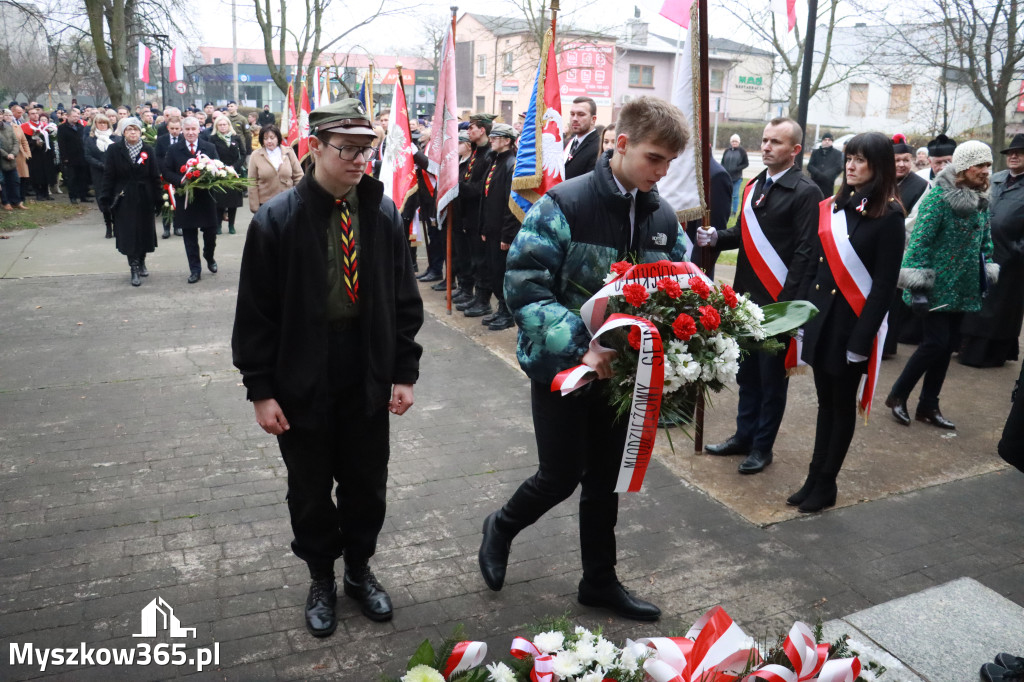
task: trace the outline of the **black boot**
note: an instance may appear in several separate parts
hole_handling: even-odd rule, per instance
[[[344,593],[359,602],[363,614],[372,620],[379,622],[391,620],[393,613],[392,603],[388,594],[380,584],[366,563],[359,565],[353,566],[346,563],[344,578]]]
[[[818,477],[818,473],[812,461],[806,480],[800,489],[787,498],[786,504],[790,506],[799,506],[808,498],[814,487]]]
[[[503,587],[511,544],[513,538],[499,530],[497,525],[502,514],[500,509],[488,516],[483,523],[483,536],[480,548],[478,552],[478,563],[485,582],[491,590],[498,591]]]
[[[458,311],[462,312],[468,309],[468,308],[476,306],[480,301],[480,293],[478,292],[471,297],[460,296],[460,300],[456,303],[453,295],[453,304]]]
[[[229,234],[231,235],[235,235],[236,231],[235,227],[233,223],[229,223]]]
[[[138,273],[140,277],[148,277],[149,273],[145,261],[146,256],[142,255],[141,257],[137,259],[138,269]]]
[[[933,425],[939,428],[950,430],[956,430],[955,424],[944,417],[941,413],[938,407],[931,409],[924,409],[919,406],[916,411],[915,416],[915,420]]]
[[[216,235],[222,235],[223,231],[223,224],[224,223],[220,222],[217,227],[216,230]]]
[[[810,493],[798,507],[798,511],[802,513],[814,513],[835,505],[837,498],[837,492],[836,477],[822,473],[817,479]]]
[[[315,637],[326,637],[334,633],[337,625],[335,610],[337,598],[337,588],[334,575],[332,571],[328,574],[317,574],[312,578],[304,610],[305,623],[308,631]]]
[[[907,408],[906,402],[906,398],[901,398],[890,393],[885,400],[885,406],[891,408],[892,414],[898,423],[905,426],[909,426],[911,422]]]
[[[105,234],[105,238],[108,239],[113,238],[112,227],[112,221],[109,217],[105,217],[105,225],[106,229]]]
[[[139,273],[138,261],[135,258],[129,261],[130,265],[131,277],[131,285],[137,287],[141,285],[141,281]]]
[[[473,293],[472,288],[466,288],[460,287],[452,292],[452,304],[455,305],[471,303],[476,297]]]
[[[503,301],[500,301],[498,307],[494,312],[484,316],[481,319],[481,324],[485,326],[489,325],[499,317],[508,313],[507,309]]]
[[[488,326],[488,329],[492,331],[498,331],[510,328],[514,326],[514,320],[512,315],[502,300],[499,305],[496,315]]]
[[[431,290],[434,291],[443,292],[447,290],[447,282],[443,277],[440,281],[430,287]]]
[[[470,318],[483,316],[492,312],[492,307],[490,303],[491,293],[482,293],[478,298],[476,303],[473,305],[464,309],[463,312],[465,316]]]

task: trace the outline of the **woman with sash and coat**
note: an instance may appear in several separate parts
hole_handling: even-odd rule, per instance
[[[812,367],[818,403],[815,441],[807,478],[802,488],[787,499],[788,504],[807,514],[835,505],[837,493],[836,480],[851,444],[858,412],[869,413],[884,342],[885,319],[896,290],[903,253],[905,212],[898,198],[892,142],[882,133],[863,133],[852,138],[844,148],[845,172],[839,194],[820,203],[816,260],[806,274],[798,298],[810,300],[820,311],[804,328],[802,359]]]
[[[142,277],[148,276],[145,260],[147,254],[155,250],[157,242],[155,216],[162,204],[159,163],[152,148],[142,141],[142,122],[133,117],[123,119],[123,138],[109,146],[105,154],[105,165],[102,188],[99,198],[99,206],[113,216],[116,249],[126,256],[130,265],[132,286],[140,286]]]

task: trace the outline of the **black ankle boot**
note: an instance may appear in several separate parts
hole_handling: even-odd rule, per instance
[[[106,224],[105,238],[108,239],[113,238],[112,229],[112,223],[109,221],[107,221]]]
[[[305,623],[308,631],[315,637],[327,637],[335,631],[337,624],[335,611],[337,598],[337,588],[334,574],[325,575],[318,575],[312,578],[304,610]]]
[[[134,260],[130,261],[131,285],[137,287],[141,285],[141,281],[139,273],[138,260]]]
[[[478,562],[481,573],[488,588],[494,591],[499,591],[503,586],[506,573],[512,538],[501,532],[497,525],[502,510],[498,510],[487,517],[483,524],[483,536],[480,548],[478,552]]]
[[[786,504],[790,506],[799,506],[808,498],[812,491],[817,480],[817,473],[814,471],[809,471],[808,475],[802,487],[794,493],[786,500]]]
[[[906,402],[906,398],[900,398],[892,394],[885,399],[885,406],[891,408],[893,416],[900,425],[909,426],[911,422],[907,408]]]
[[[363,564],[356,566],[346,564],[344,579],[344,590],[345,594],[359,603],[363,614],[372,620],[379,622],[390,620],[393,614],[392,602],[388,594],[380,584],[367,564]]]
[[[799,505],[798,510],[802,513],[812,513],[821,511],[826,508],[834,506],[837,498],[837,486],[834,478],[823,475],[817,479],[812,490],[803,502]]]
[[[148,277],[149,275],[148,269],[145,262],[145,256],[143,256],[137,260],[138,266],[138,273],[140,277]]]

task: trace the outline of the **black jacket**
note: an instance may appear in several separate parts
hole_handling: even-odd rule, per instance
[[[916,204],[929,188],[928,182],[915,173],[911,172],[898,183],[901,203],[909,216],[915,204]]]
[[[807,166],[807,171],[811,178],[818,186],[822,193],[823,197],[833,196],[835,192],[835,182],[844,165],[842,152],[832,147],[826,148],[821,147],[813,150]]]
[[[461,205],[461,209],[463,228],[469,234],[479,234],[480,226],[480,205],[483,195],[484,185],[493,154],[490,144],[486,146],[474,147],[464,173],[460,176],[458,200]]]
[[[124,141],[122,140],[110,145],[104,154],[105,162],[102,186],[99,190],[98,205],[112,213],[117,250],[123,254],[131,256],[152,252],[156,246],[156,233],[154,215],[162,205],[159,165],[154,150],[144,142],[138,160],[132,161]]]
[[[183,229],[215,227],[219,222],[216,203],[209,190],[196,190],[186,208],[184,197],[179,195],[174,216],[174,227]],[[160,166],[164,180],[177,188],[181,187],[183,175],[181,169],[191,157],[184,137],[180,136],[177,145],[170,146]],[[198,153],[206,154],[210,158],[219,159],[217,151],[212,143],[198,140],[196,144]]]
[[[750,165],[747,154],[743,147],[739,146],[735,148],[729,147],[723,153],[721,162],[721,166],[729,173],[730,177],[733,181],[742,179],[742,170]]]
[[[274,114],[268,110],[263,110],[258,114],[257,121],[261,128],[265,126],[274,124],[276,121]]]
[[[485,195],[482,200],[480,221],[481,231],[489,240],[493,238],[503,243],[510,244],[520,229],[520,223],[509,207],[512,179],[516,158],[515,148],[510,149],[492,157],[493,175],[489,169],[490,183],[485,182]]]
[[[158,135],[155,146],[155,152],[160,162],[162,171],[163,161],[168,151],[172,145],[170,135],[165,133],[166,134]],[[182,134],[178,134],[177,141],[184,139]]]
[[[57,131],[57,140],[60,151],[61,163],[75,166],[86,165],[84,143],[81,124],[77,124],[73,126],[67,122],[59,125]]]
[[[818,220],[818,204],[823,198],[821,191],[810,179],[794,166],[789,169],[770,189],[760,206],[754,206],[753,210],[767,238],[789,271],[778,301],[796,300],[802,280],[814,254]],[[764,305],[774,301],[758,278],[742,245],[741,224],[737,221],[736,227],[720,232],[716,246],[721,250],[740,248],[734,282],[735,291],[748,294],[755,304]],[[768,171],[764,170],[747,184],[752,187],[754,202],[759,197]]]
[[[716,227],[727,225],[730,216],[733,186],[733,181],[729,171],[711,157],[710,162],[711,205],[710,210],[711,225]],[[721,252],[721,246],[707,247],[708,259],[704,262],[704,248],[696,247],[696,229],[702,225],[702,220],[689,220],[686,226],[686,231],[690,240],[694,245],[691,261],[707,273],[713,280],[715,265]]]
[[[249,226],[243,253],[232,342],[233,362],[241,372],[249,401],[276,398],[290,422],[316,417],[328,402],[327,258],[326,223],[330,220],[335,201],[308,172],[296,187],[277,195],[259,209]],[[378,410],[388,402],[393,384],[414,384],[418,378],[422,347],[414,339],[423,321],[423,309],[401,218],[392,200],[383,196],[383,184],[365,175],[357,187],[359,210],[359,297],[362,343],[360,366],[364,372],[367,413]]]
[[[905,214],[894,203],[885,215],[876,219],[867,218],[848,206],[845,210],[850,244],[871,275],[872,285],[861,314],[857,316],[837,285],[819,238],[816,239],[815,259],[806,272],[799,297],[810,300],[820,311],[805,327],[802,358],[817,370],[839,376],[847,365],[846,351],[866,357],[870,356],[873,340],[894,298],[903,254]]]
[[[593,170],[596,164],[598,156],[598,148],[601,142],[596,130],[592,130],[581,143],[574,154],[565,161],[565,176],[566,180],[585,174]],[[572,139],[566,141],[566,147],[571,145]]]

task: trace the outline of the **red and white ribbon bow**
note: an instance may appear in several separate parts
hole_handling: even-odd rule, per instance
[[[760,663],[761,657],[753,642],[719,605],[704,614],[694,625],[684,638],[657,638],[639,641],[646,643],[657,651],[657,655],[644,663],[645,671],[657,682],[695,682],[712,678],[717,682],[735,682],[751,662]]]
[[[510,652],[513,657],[522,660],[528,657],[533,657],[533,667],[530,674],[531,682],[556,682],[553,669],[554,659],[552,655],[542,653],[533,642],[521,637],[514,637]]]
[[[469,670],[482,664],[487,654],[487,643],[476,641],[462,641],[457,643],[447,661],[442,673],[446,681],[453,674]]]

